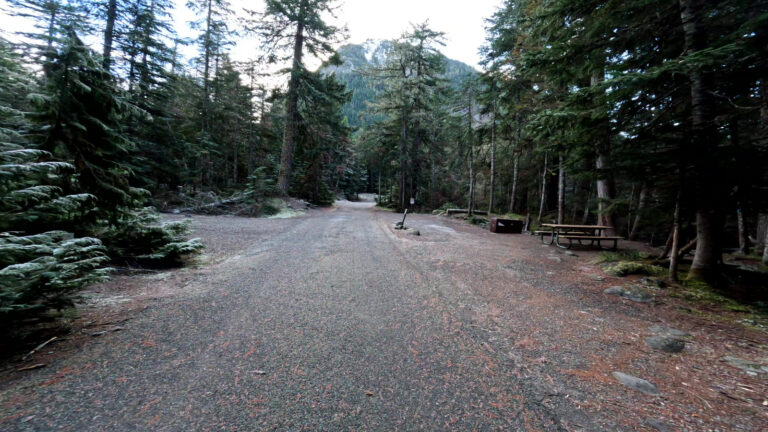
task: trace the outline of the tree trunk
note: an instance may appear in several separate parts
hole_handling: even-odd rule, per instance
[[[559,160],[558,181],[558,205],[557,224],[564,224],[565,190],[565,180],[564,157],[560,156]]]
[[[299,114],[298,111],[298,94],[300,82],[300,74],[303,67],[302,60],[304,40],[304,31],[303,12],[305,4],[302,0],[300,16],[294,41],[294,46],[293,61],[288,88],[286,104],[286,115],[283,141],[278,178],[278,190],[281,195],[287,196],[289,191],[292,174],[294,155],[298,131]]]
[[[58,4],[51,2],[50,5],[51,8],[50,13],[47,37],[47,48],[49,52],[52,49],[55,30],[56,28],[56,19],[58,11]]]
[[[176,75],[178,66],[179,56],[179,49],[178,51],[179,39],[174,37],[174,46],[172,50],[170,70],[170,75]]]
[[[587,192],[585,197],[584,206],[584,211],[582,217],[582,224],[587,224],[589,220],[590,216],[590,201],[592,197],[593,193],[592,186],[592,182],[589,182],[587,186]]]
[[[471,87],[468,92],[467,127],[467,137],[469,148],[469,186],[468,209],[468,215],[472,217],[474,210],[474,191],[475,183],[474,160],[474,145],[473,114],[472,108],[473,98],[473,92]]]
[[[411,171],[410,186],[410,191],[407,197],[408,199],[417,197],[421,174],[421,147],[422,143],[421,126],[421,113],[422,109],[421,102],[421,98],[416,96],[413,111],[415,113],[412,131],[413,139],[410,159]],[[423,59],[424,43],[422,39],[419,44],[417,56],[416,75],[417,89],[421,88],[421,84],[423,77]]]
[[[690,152],[693,160],[696,218],[698,243],[688,279],[710,282],[714,280],[722,254],[721,236],[724,218],[720,208],[725,200],[717,181],[720,161],[712,157],[711,153],[717,145],[717,134],[714,128],[713,103],[710,91],[710,77],[702,69],[694,67],[689,71],[691,97],[692,143],[695,147],[695,152]],[[689,55],[706,48],[706,34],[700,22],[701,16],[706,13],[707,2],[703,0],[679,0],[681,19],[685,41],[685,53]]]
[[[538,217],[537,218],[537,223],[541,225],[546,199],[547,182],[548,172],[548,156],[545,152],[544,162],[544,166],[542,174],[541,188]]]
[[[615,196],[613,176],[609,155],[610,151],[609,147],[608,126],[606,123],[600,127],[602,133],[598,138],[596,145],[596,151],[597,155],[596,162],[597,178],[596,182],[598,202],[598,224],[609,227],[609,229],[603,231],[603,235],[610,236],[615,235],[615,219],[612,211],[609,211],[609,207]],[[601,84],[604,80],[604,70],[601,68],[591,76],[591,85],[594,86]],[[603,103],[599,99],[598,104]]]
[[[754,240],[756,253],[763,253],[763,258],[765,261],[765,249],[768,248],[768,214],[759,214],[758,217]]]
[[[139,96],[140,100],[146,100],[150,84],[150,72],[148,64],[147,64],[149,52],[148,44],[150,40],[151,27],[146,26],[140,31],[145,32],[144,34],[142,48],[141,66],[139,76]],[[155,4],[153,0],[152,1],[149,8],[149,15],[153,17]]]
[[[768,265],[768,230],[766,230],[766,233],[763,240],[764,247],[762,259],[762,263],[765,265]]]
[[[609,174],[605,174],[610,165],[606,154],[600,154],[597,158],[596,166],[598,173],[604,173],[596,181],[598,204],[598,224],[609,227],[609,229],[603,231],[607,237],[615,235],[615,224],[613,214],[609,210],[610,202],[614,197],[612,181],[608,178]]]
[[[211,48],[212,6],[212,0],[208,0],[208,4],[206,22],[206,28],[204,38],[204,62],[203,85],[203,116],[202,129],[205,134],[209,130],[210,110],[210,103],[209,99],[210,95],[210,64],[212,52]]]
[[[492,118],[491,133],[491,158],[490,185],[488,214],[493,214],[494,202],[495,176],[495,166],[496,144],[495,140],[496,124],[496,119],[495,106],[494,106]]]
[[[509,209],[510,213],[514,213],[516,209],[518,189],[519,169],[520,155],[516,153],[514,156],[513,171],[513,177],[512,182],[510,202]]]
[[[745,221],[744,215],[741,207],[737,209],[737,219],[738,231],[739,249],[740,253],[744,255],[748,255],[750,250],[748,236]]]
[[[669,275],[670,280],[677,282],[678,280],[679,245],[680,229],[680,218],[681,196],[681,191],[679,190],[677,195],[673,219],[673,224],[672,243],[670,252]]]
[[[236,139],[234,140],[233,141],[233,184],[237,185],[238,181],[238,153],[239,149],[238,140]]]
[[[103,55],[103,61],[102,66],[108,73],[111,68],[111,55],[114,36],[114,29],[117,13],[117,0],[109,0],[106,16],[106,25],[104,34]]]
[[[629,240],[633,241],[637,239],[641,225],[643,214],[647,205],[648,196],[649,194],[647,185],[643,184],[640,191],[638,205],[636,212],[637,213],[629,235]]]
[[[472,217],[474,210],[474,188],[475,184],[474,161],[473,147],[470,141],[469,158],[469,187],[468,210],[468,215]]]
[[[513,175],[513,179],[509,211],[513,214],[516,209],[519,172],[520,150],[521,133],[522,125],[520,112],[515,112],[515,125],[516,123],[515,138],[514,160]],[[517,95],[517,100],[519,103],[519,89]]]
[[[407,184],[407,123],[407,111],[405,90],[403,91],[402,110],[401,116],[400,151],[400,206],[399,210],[404,211],[407,207],[408,203],[407,198],[407,192],[406,188]],[[403,77],[407,76],[404,66],[402,70]]]
[[[696,215],[697,233],[697,243],[696,252],[691,269],[689,273],[689,279],[710,282],[714,281],[717,273],[717,266],[721,262],[722,258],[721,233],[723,225],[723,218],[720,210],[715,208],[706,209],[704,208],[697,211]]]

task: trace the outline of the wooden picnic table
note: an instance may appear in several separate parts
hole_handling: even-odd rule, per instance
[[[579,244],[583,244],[582,241],[590,240],[590,246],[594,246],[595,242],[601,248],[601,241],[613,241],[613,249],[617,249],[617,242],[622,237],[610,236],[602,236],[603,231],[613,228],[609,226],[595,225],[554,224],[542,224],[542,226],[551,230],[539,231],[536,233],[541,236],[542,243],[551,245],[554,244],[562,248],[570,249],[575,239]],[[568,245],[564,245],[559,241],[562,239],[568,240]],[[551,237],[548,243],[544,238],[547,234]]]

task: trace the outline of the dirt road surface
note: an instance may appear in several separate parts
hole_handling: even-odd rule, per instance
[[[735,380],[760,394],[766,382],[719,362],[714,347],[730,336],[713,334],[695,320],[680,318],[670,305],[634,303],[602,292],[616,282],[588,261],[588,251],[569,256],[526,235],[496,235],[453,219],[422,215],[409,216],[407,224],[421,231],[419,237],[391,228],[399,216],[373,208],[370,203],[340,203],[332,209],[315,210],[294,219],[251,219],[228,217],[193,217],[193,228],[209,247],[198,267],[148,275],[124,277],[90,291],[77,333],[34,358],[46,368],[6,374],[0,383],[0,431],[55,431],[458,430],[564,431],[637,430],[758,430],[768,419],[758,403],[732,390],[722,394]],[[650,326],[659,324],[678,327],[694,336],[683,355],[657,352],[642,344]],[[616,370],[654,382],[661,395],[649,395],[621,386],[611,374]]]

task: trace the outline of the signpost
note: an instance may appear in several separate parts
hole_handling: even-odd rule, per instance
[[[407,215],[409,209],[407,207],[404,212],[403,218],[401,222],[400,222],[395,225],[401,228],[399,229],[404,229],[405,227],[405,225],[404,225]],[[415,200],[414,198],[410,198],[410,206],[412,206],[415,204]]]

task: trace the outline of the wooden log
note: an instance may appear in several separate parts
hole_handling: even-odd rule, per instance
[[[446,213],[449,215],[456,214],[465,214],[469,213],[468,209],[446,209]],[[482,215],[487,215],[488,213],[487,211],[473,210],[473,214]]]
[[[694,249],[697,243],[697,239],[695,238],[681,248],[680,249],[678,253],[678,257],[681,258],[683,257],[692,250]]]
[[[656,259],[657,260],[662,260],[666,259],[670,252],[672,248],[674,233],[674,227],[672,231],[669,235],[665,245],[665,249],[663,251]]]

